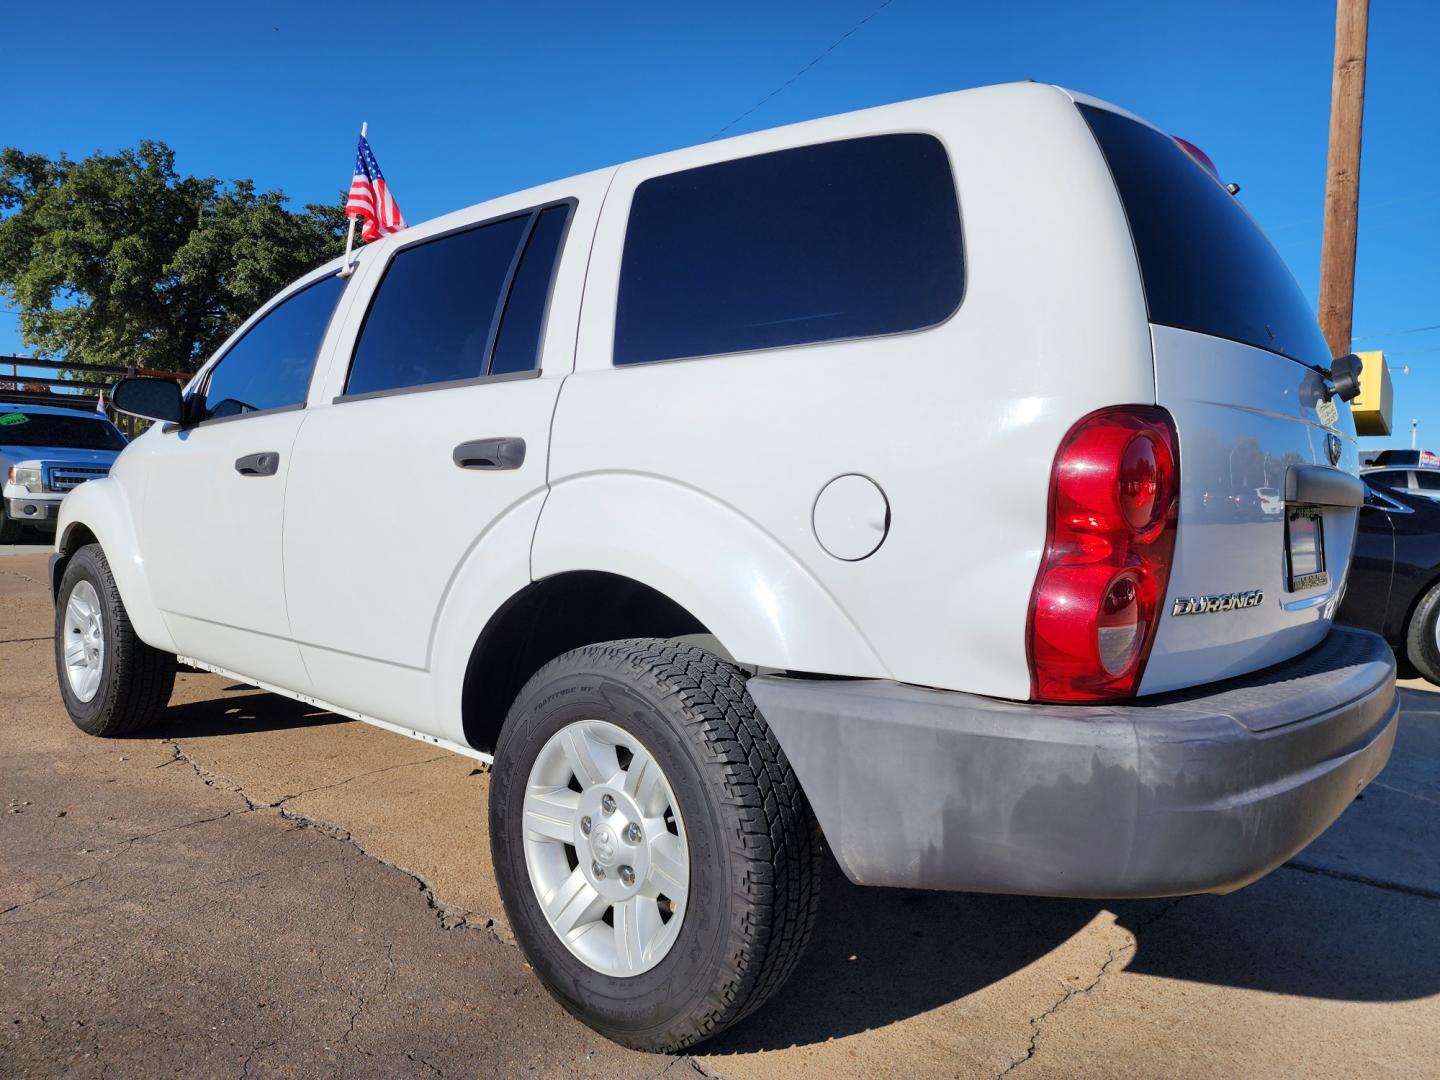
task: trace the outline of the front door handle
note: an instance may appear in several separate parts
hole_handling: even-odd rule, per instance
[[[453,452],[453,461],[459,467],[468,469],[491,470],[514,470],[520,468],[526,457],[526,441],[519,437],[500,437],[468,441],[456,446]]]
[[[278,469],[279,459],[279,452],[270,451],[251,454],[238,458],[235,462],[235,469],[241,476],[270,476],[275,475]]]

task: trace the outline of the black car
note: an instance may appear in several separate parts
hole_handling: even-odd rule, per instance
[[[1366,480],[1366,505],[1361,509],[1355,552],[1344,597],[1336,620],[1382,634],[1394,649],[1403,677],[1417,674],[1440,685],[1440,502]]]

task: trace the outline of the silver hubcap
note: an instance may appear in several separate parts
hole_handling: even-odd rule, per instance
[[[670,785],[657,763],[640,742],[615,725],[597,719],[574,722],[552,736],[538,755],[527,782],[523,827],[525,859],[533,891],[552,929],[573,954],[597,972],[620,977],[639,975],[659,963],[674,945],[683,920],[690,878],[688,846],[683,820]]]
[[[63,654],[66,676],[73,694],[82,702],[90,702],[98,691],[105,655],[102,609],[95,589],[89,581],[80,580],[71,591],[65,609]]]

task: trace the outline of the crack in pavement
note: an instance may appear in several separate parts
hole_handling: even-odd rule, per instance
[[[119,849],[103,858],[93,873],[69,881],[28,900],[17,903],[0,910],[0,916],[31,906],[70,888],[97,879],[111,862],[129,852],[137,842],[225,819],[240,811],[227,811],[221,814],[181,824],[123,839],[113,846]]]
[[[1074,998],[1087,995],[1095,989],[1121,957],[1134,951],[1138,946],[1139,934],[1169,915],[1186,897],[1174,897],[1156,914],[1128,931],[1129,940],[1111,949],[1093,978],[1083,986],[1066,987],[1063,994],[1046,1010],[1030,1019],[1031,1035],[1025,1054],[1011,1061],[1006,1068],[996,1075],[997,1080],[1018,1069],[1033,1059],[1038,1052],[1041,1033],[1046,1022],[1069,1004]]]
[[[1421,898],[1440,900],[1440,891],[1417,886],[1412,886],[1358,874],[1295,861],[1284,863],[1283,868],[1297,871],[1303,873],[1335,879]]]
[[[250,811],[272,810],[299,827],[313,828],[327,837],[352,846],[365,857],[406,875],[418,886],[430,910],[434,912],[444,930],[469,929],[482,931],[502,946],[516,947],[516,942],[508,926],[497,918],[482,916],[439,899],[433,885],[423,876],[410,869],[385,859],[367,849],[345,827],[295,811],[285,804],[305,794],[342,786],[350,781],[386,772],[450,758],[449,753],[361,773],[334,784],[321,786],[286,796],[272,803],[259,802],[251,799],[238,784],[226,777],[203,768],[185,753],[176,737],[161,740],[176,757],[169,764],[184,761],[207,786],[233,793],[243,800]]]

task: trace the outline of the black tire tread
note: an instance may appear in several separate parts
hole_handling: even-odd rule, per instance
[[[1406,631],[1406,652],[1409,662],[1424,678],[1433,683],[1440,684],[1440,651],[1437,647],[1436,636],[1436,624],[1440,617],[1440,583],[1436,583],[1421,599],[1412,615]]]
[[[622,1032],[605,1032],[633,1049],[678,1052],[714,1035],[755,1011],[787,981],[806,949],[818,914],[821,846],[812,811],[792,767],[748,693],[745,671],[696,645],[667,639],[635,638],[585,646],[554,660],[532,678],[531,685],[544,682],[555,669],[579,664],[615,670],[629,669],[632,675],[677,702],[681,731],[697,749],[730,832],[730,845],[737,869],[731,885],[745,902],[735,905],[727,955],[720,975],[697,1009],[665,1030],[642,1039]],[[529,684],[517,698],[517,704],[528,699]]]
[[[72,576],[89,564],[95,571],[90,577],[105,608],[105,617],[110,626],[110,677],[102,680],[100,709],[95,720],[86,724],[76,721],[87,733],[101,737],[117,737],[141,730],[155,723],[171,698],[176,672],[175,657],[148,645],[136,635],[103,551],[97,543],[79,549],[70,561],[61,590],[62,602],[57,604],[57,644],[61,636],[63,605]],[[64,680],[63,671],[57,671],[57,677]],[[57,668],[61,665],[57,645]]]

